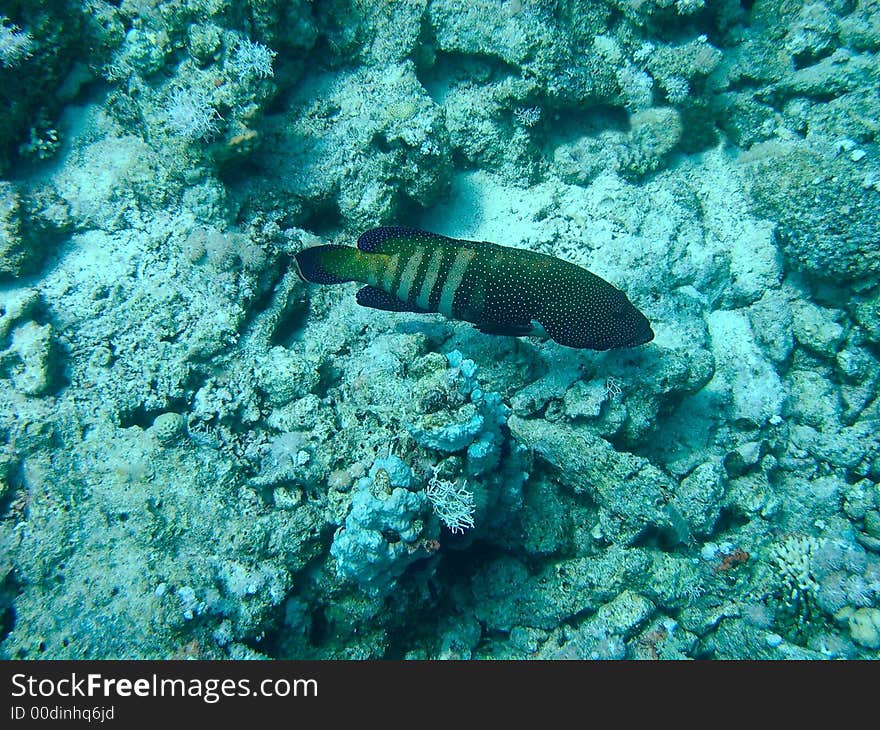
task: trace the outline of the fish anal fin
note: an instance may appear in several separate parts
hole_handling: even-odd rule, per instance
[[[533,327],[531,322],[513,322],[509,323],[487,322],[475,324],[478,330],[485,334],[499,335],[519,337],[529,335],[533,333]]]
[[[356,294],[356,302],[362,306],[385,311],[400,312],[408,312],[425,313],[426,310],[401,300],[379,288],[371,286],[363,286]]]

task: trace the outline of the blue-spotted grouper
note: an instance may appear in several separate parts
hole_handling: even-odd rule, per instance
[[[305,282],[330,285],[354,280],[366,285],[356,295],[359,304],[381,310],[424,313],[438,312],[449,318],[468,321],[485,333],[517,336],[545,334],[564,346],[602,350],[639,346],[655,337],[648,320],[619,289],[586,269],[553,256],[487,242],[462,241],[410,227],[394,226],[371,229],[361,235],[355,247],[330,244],[310,247],[294,255],[298,273]]]

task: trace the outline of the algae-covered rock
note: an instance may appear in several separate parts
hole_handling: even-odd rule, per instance
[[[649,560],[641,552],[613,546],[598,556],[552,562],[535,575],[530,574],[525,565],[512,557],[505,557],[495,561],[475,575],[472,580],[476,616],[491,630],[508,631],[517,626],[549,629],[557,625],[562,619],[586,612],[593,612],[616,596],[639,575],[648,568]],[[519,587],[511,593],[510,585]],[[635,613],[641,613],[643,608],[638,608]]]
[[[615,101],[621,98],[621,88],[616,78],[616,72],[621,56],[618,44],[601,32],[606,29],[609,9],[601,4],[562,7],[557,15],[540,6],[529,6],[524,3],[501,9],[494,3],[459,0],[445,0],[431,3],[428,20],[436,37],[438,49],[444,52],[476,57],[489,57],[522,70],[524,76],[536,78],[549,95],[569,103],[580,101]],[[577,52],[582,62],[578,64],[571,64],[564,60]]]
[[[266,120],[278,143],[257,153],[257,160],[272,180],[271,198],[298,206],[303,203],[334,208],[351,227],[362,230],[393,219],[408,200],[425,206],[438,199],[448,186],[451,169],[448,138],[441,110],[420,85],[411,61],[384,66],[310,76],[297,91],[286,116]]]
[[[624,590],[610,601],[604,604],[592,615],[580,624],[574,632],[567,632],[567,640],[560,647],[556,641],[547,641],[538,655],[539,659],[571,659],[616,660],[627,658],[627,648],[625,641],[629,639],[648,621],[655,611],[655,607],[651,601],[631,590]]]
[[[771,290],[765,292],[761,298],[749,307],[748,312],[751,329],[765,354],[775,363],[780,363],[785,361],[790,357],[794,343],[793,333],[794,317],[790,301],[782,292]]]
[[[785,641],[777,634],[772,631],[751,625],[740,619],[733,618],[724,620],[706,644],[706,649],[714,659],[731,659],[736,657],[747,656],[761,660],[816,660],[826,658],[820,653]]]
[[[679,113],[675,109],[658,107],[641,111],[633,115],[630,121],[631,128],[629,136],[622,148],[620,155],[620,169],[626,175],[637,178],[660,167],[666,156],[677,146],[682,134],[682,125]]]
[[[820,279],[845,280],[867,279],[876,280],[880,275],[880,249],[877,245],[876,221],[880,216],[880,196],[872,189],[866,189],[847,158],[829,159],[802,142],[792,143],[767,142],[753,147],[742,159],[746,184],[757,213],[778,222],[782,250],[792,266]]]
[[[850,615],[848,621],[850,634],[854,642],[870,649],[880,649],[880,608],[859,608]]]
[[[792,304],[792,311],[793,319],[792,330],[796,341],[808,349],[825,356],[832,356],[836,353],[843,341],[845,334],[844,328],[837,320],[841,319],[841,311],[826,310],[804,300],[795,300]]]
[[[335,560],[339,574],[354,580],[366,591],[374,595],[384,595],[394,587],[396,581],[409,564],[428,555],[426,541],[437,537],[437,524],[429,522],[429,502],[424,492],[412,492],[402,487],[393,487],[387,472],[381,467],[370,477],[362,480],[352,502],[352,508],[343,526],[334,538],[330,553]],[[381,490],[380,479],[388,480],[388,491]]]
[[[523,535],[523,547],[531,555],[549,555],[561,552],[568,546],[573,518],[569,511],[569,503],[558,493],[558,489],[550,480],[534,480],[526,484],[523,497],[523,507],[519,517]]]
[[[781,413],[787,394],[777,372],[764,357],[756,342],[747,317],[738,311],[718,310],[709,315],[707,322],[716,358],[716,370],[713,378],[707,386],[705,393],[717,394],[729,411],[731,418],[759,424],[765,423],[773,416]]]
[[[701,535],[711,534],[720,514],[724,490],[723,471],[719,464],[708,462],[701,465],[681,481],[675,491],[675,496],[671,503],[687,523],[690,531],[694,534]]]
[[[0,352],[0,372],[11,379],[15,389],[26,395],[33,396],[43,395],[51,390],[56,366],[54,359],[53,332],[51,325],[40,325],[33,321],[29,321],[13,329],[9,348]]]
[[[317,384],[319,379],[318,373],[312,368],[304,357],[281,347],[274,347],[258,359],[254,373],[258,386],[265,394],[267,401],[274,406],[279,407],[306,396]]]
[[[17,276],[23,272],[28,261],[28,249],[22,237],[20,214],[20,200],[11,183],[3,181],[0,184],[0,276]]]
[[[511,431],[517,439],[534,450],[557,470],[559,481],[576,494],[587,493],[600,506],[600,525],[604,538],[614,543],[631,544],[648,528],[675,532],[676,525],[665,504],[672,498],[673,485],[668,476],[641,457],[615,451],[611,445],[588,430],[511,416],[509,423]]]

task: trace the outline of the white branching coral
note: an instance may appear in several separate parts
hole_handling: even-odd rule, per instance
[[[25,59],[29,57],[33,48],[33,40],[29,34],[10,22],[6,16],[0,15],[0,67],[12,68],[18,65]]]
[[[278,53],[259,43],[244,40],[237,47],[230,61],[230,68],[235,75],[245,77],[252,77],[263,79],[274,76],[273,61]]]
[[[769,553],[770,562],[776,569],[782,588],[782,600],[786,608],[802,624],[808,621],[812,612],[818,610],[833,617],[842,609],[848,607],[852,610],[873,605],[880,595],[880,563],[873,562],[860,546],[840,538],[828,537],[819,538],[800,535],[790,535],[771,547]]]
[[[217,131],[217,120],[221,118],[212,105],[210,97],[206,91],[197,87],[189,88],[175,88],[172,92],[165,112],[167,125],[176,135],[191,141],[206,140],[214,136]]]
[[[778,568],[787,591],[785,598],[786,605],[793,608],[799,606],[807,598],[815,595],[819,588],[819,583],[815,574],[813,564],[822,546],[822,541],[812,536],[798,535],[789,535],[780,542],[773,545],[770,550],[770,561]]]
[[[513,110],[513,117],[523,126],[529,128],[537,124],[540,120],[542,115],[542,111],[540,107],[520,107]]]
[[[434,466],[432,476],[428,482],[425,492],[441,522],[454,534],[463,532],[474,527],[474,519],[475,507],[473,493],[468,489],[466,480],[459,486],[457,482],[438,479],[438,468]]]
[[[676,9],[680,15],[689,15],[701,10],[704,6],[704,0],[676,0]]]

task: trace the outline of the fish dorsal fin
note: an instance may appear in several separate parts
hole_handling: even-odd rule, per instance
[[[434,243],[439,241],[456,242],[456,239],[451,239],[441,235],[425,231],[417,228],[404,226],[385,226],[372,229],[365,232],[358,238],[357,247],[364,252],[383,253],[387,251],[386,246],[400,239],[405,239],[409,241]]]

